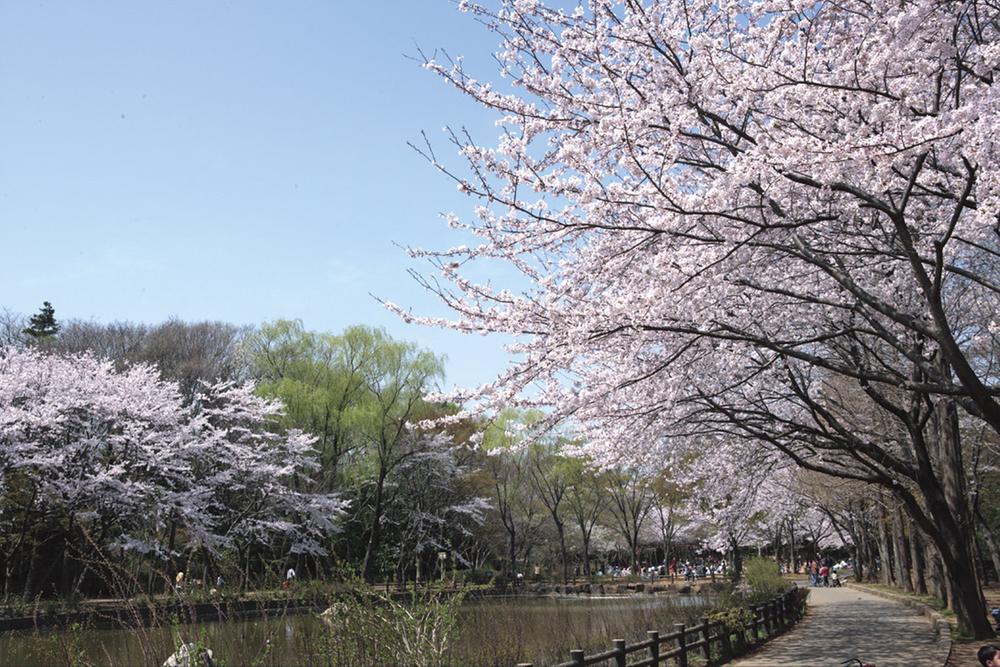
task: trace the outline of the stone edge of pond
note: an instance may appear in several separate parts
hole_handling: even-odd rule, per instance
[[[67,626],[76,623],[90,623],[99,628],[123,628],[135,625],[137,620],[144,626],[150,626],[157,617],[169,622],[173,618],[179,618],[184,623],[224,620],[228,617],[241,618],[251,618],[256,614],[278,611],[295,613],[326,608],[326,598],[301,598],[297,599],[263,600],[227,600],[215,602],[174,602],[153,607],[144,604],[120,605],[97,605],[79,610],[48,613],[41,612],[32,615],[0,618],[0,632],[44,630]]]

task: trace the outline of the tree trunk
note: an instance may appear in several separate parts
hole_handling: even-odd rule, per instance
[[[508,537],[508,570],[507,574],[512,580],[515,576],[516,564],[516,532],[513,525],[507,529]]]
[[[33,588],[35,573],[38,563],[38,539],[32,541],[32,547],[29,559],[29,565],[24,585],[23,594],[25,598],[30,598],[33,593]]]
[[[928,545],[926,562],[927,568],[927,575],[926,577],[930,593],[940,599],[946,606],[950,608],[949,597],[945,581],[943,567],[941,563],[940,555],[935,547],[932,545]]]
[[[940,539],[938,543],[960,631],[970,634],[977,640],[995,638],[995,632],[986,618],[986,606],[975,564],[975,545],[971,542],[974,532],[967,500],[957,407],[954,399],[941,397],[936,407],[938,463],[943,490],[943,503],[934,502],[938,498],[927,498],[926,479],[921,486],[931,514],[940,528]],[[948,371],[946,365],[942,362],[943,370]]]
[[[878,534],[879,574],[879,579],[880,583],[887,585],[891,584],[892,571],[888,537],[886,527],[885,508],[880,504],[879,506],[877,522]]]
[[[738,544],[734,539],[730,539],[730,544],[732,552],[733,568],[733,572],[732,576],[734,580],[738,580],[741,576],[743,563]]]
[[[560,546],[561,561],[562,563],[563,581],[564,585],[568,583],[568,558],[563,523],[556,523]]]
[[[956,615],[960,632],[972,636],[976,639],[988,639],[995,636],[993,629],[987,620],[985,612],[985,604],[976,571],[974,554],[960,517],[954,513],[944,491],[935,478],[922,474],[918,480],[926,507],[926,513],[913,497],[901,492],[901,499],[907,502],[911,515],[919,519],[918,523],[937,548],[943,568],[943,580],[947,589],[949,606]]]
[[[994,576],[1000,578],[1000,550],[991,530],[979,516],[980,533],[989,553],[994,569]]]
[[[867,561],[866,536],[864,531],[852,513],[849,517],[851,529],[852,540],[854,543],[854,576],[856,582],[864,581],[864,577],[867,571]]]
[[[901,587],[907,592],[913,593],[913,587],[910,574],[909,554],[904,533],[904,525],[901,508],[897,505],[892,513],[892,529],[894,560],[894,577],[897,586]]]
[[[381,521],[384,486],[386,474],[381,471],[377,480],[372,519],[369,528],[369,534],[362,566],[362,578],[369,583],[373,583],[375,579],[375,556],[380,545],[381,531]]]
[[[925,551],[919,529],[916,525],[910,522],[910,558],[911,566],[910,571],[912,588],[915,593],[919,595],[926,595],[928,592],[925,574],[926,567],[925,562]]]

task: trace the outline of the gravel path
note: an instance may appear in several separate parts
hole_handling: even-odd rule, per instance
[[[928,619],[909,607],[852,588],[814,588],[809,595],[807,616],[795,628],[765,645],[750,657],[731,663],[737,667],[792,667],[837,666],[849,658],[858,657],[879,667],[942,667],[946,659],[949,643],[939,642]]]

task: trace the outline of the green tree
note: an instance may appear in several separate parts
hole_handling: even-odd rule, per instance
[[[59,332],[60,326],[56,320],[54,315],[55,311],[50,302],[44,301],[38,313],[30,317],[28,327],[24,329],[23,333],[31,337],[37,341],[46,339],[54,336]]]
[[[284,403],[287,426],[300,428],[316,436],[321,466],[315,482],[326,490],[343,489],[351,496],[355,531],[349,531],[350,551],[364,553],[361,568],[366,580],[374,579],[383,539],[383,518],[394,497],[395,489],[389,482],[392,474],[402,463],[426,450],[432,440],[411,426],[439,410],[422,399],[443,375],[443,360],[411,343],[395,341],[384,330],[363,326],[352,326],[339,335],[306,331],[300,321],[281,320],[263,325],[246,341],[246,351],[261,394],[280,399]]]
[[[589,461],[581,458],[569,458],[565,463],[570,483],[567,495],[567,503],[575,524],[580,532],[585,577],[591,577],[590,549],[593,530],[604,510],[606,498],[606,483],[605,476],[593,467]]]
[[[529,475],[539,499],[550,515],[558,537],[563,579],[564,584],[568,581],[568,556],[565,529],[566,520],[567,494],[573,484],[572,467],[569,459],[561,454],[560,449],[561,442],[548,440],[534,443],[528,448],[529,462]]]
[[[258,391],[264,395],[281,400],[285,406],[285,419],[287,426],[302,429],[316,436],[322,471],[317,481],[326,491],[338,487],[341,465],[362,443],[358,430],[370,396],[366,391],[364,370],[374,363],[375,349],[370,328],[350,327],[339,335],[306,331],[299,320],[278,320],[262,325],[245,343],[252,375],[258,380]]]
[[[525,565],[544,517],[544,510],[531,479],[531,461],[524,437],[524,427],[536,417],[530,413],[520,413],[514,410],[505,410],[484,430],[483,449],[487,455],[484,461],[483,473],[490,488],[495,517],[503,527],[506,556],[504,564],[505,573],[512,577],[516,574],[518,555],[524,555]]]
[[[363,578],[372,582],[376,573],[376,557],[381,546],[383,516],[390,499],[387,495],[387,481],[391,473],[408,459],[426,450],[431,440],[409,425],[431,416],[436,408],[426,403],[423,397],[431,390],[433,383],[444,376],[443,362],[441,358],[410,343],[395,341],[380,329],[358,327],[358,331],[370,347],[370,362],[362,368],[362,388],[366,399],[358,413],[356,424],[362,448],[358,461],[360,471],[365,474],[369,483],[366,507],[368,518],[365,529],[367,538],[362,566]]]

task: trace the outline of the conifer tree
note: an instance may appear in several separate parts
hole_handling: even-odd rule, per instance
[[[29,320],[30,324],[28,328],[24,329],[23,333],[37,340],[45,339],[54,336],[58,333],[60,326],[54,316],[54,309],[50,302],[44,301],[39,313],[32,316]]]

